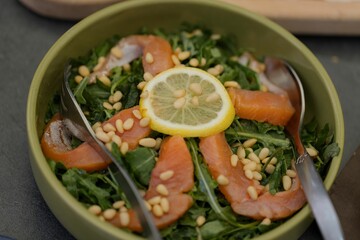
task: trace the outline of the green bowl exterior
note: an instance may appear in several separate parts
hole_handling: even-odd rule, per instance
[[[119,3],[104,9],[86,18],[74,26],[59,39],[48,52],[41,62],[33,78],[28,97],[27,114],[27,126],[29,150],[32,169],[38,186],[46,202],[59,221],[78,239],[141,239],[141,238],[102,222],[92,215],[78,202],[70,195],[52,173],[42,152],[39,140],[43,131],[46,106],[60,85],[65,62],[70,58],[81,56],[105,39],[115,34],[122,36],[132,34],[144,26],[150,28],[161,27],[168,30],[175,29],[184,21],[203,24],[219,33],[230,33],[236,36],[239,46],[253,48],[260,54],[277,56],[286,59],[298,72],[303,82],[306,95],[306,118],[310,119],[314,114],[321,124],[329,123],[334,132],[335,140],[343,150],[344,143],[344,122],[340,103],[335,89],[326,71],[310,50],[291,34],[278,25],[263,17],[235,6],[216,1],[206,0],[197,1],[187,0],[175,0],[171,1],[163,0],[139,0]],[[310,224],[312,220],[310,208],[306,206],[283,224],[276,228],[256,238],[260,240],[269,239],[297,239]],[[333,183],[340,167],[342,152],[334,158],[324,181],[325,186],[328,190]]]

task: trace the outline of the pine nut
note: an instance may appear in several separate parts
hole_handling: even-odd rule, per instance
[[[289,190],[291,187],[292,183],[291,179],[288,175],[284,175],[282,178],[283,187],[285,191]]]
[[[139,90],[143,90],[143,89],[147,83],[146,81],[140,81],[142,82],[138,83],[137,87]]]
[[[275,157],[271,158],[271,159],[269,163],[275,165],[277,163],[277,159],[278,158]]]
[[[274,172],[275,168],[275,166],[271,164],[268,164],[265,169],[266,172],[270,174],[272,174]]]
[[[103,66],[105,62],[105,57],[101,56],[103,57],[99,57],[98,59],[98,63],[97,64],[93,69],[94,72],[100,70]]]
[[[252,171],[248,169],[246,171],[245,169],[245,173],[244,171],[246,177],[251,180],[251,178],[252,180],[254,176],[253,175],[253,171]]]
[[[112,144],[113,143],[109,142],[105,144],[105,146],[111,153],[112,149]]]
[[[156,186],[156,191],[160,194],[164,196],[167,196],[169,193],[165,185],[164,184],[160,184]]]
[[[160,205],[157,204],[153,206],[152,209],[153,214],[157,217],[159,217],[163,216],[164,213]]]
[[[306,149],[306,150],[308,153],[310,157],[314,158],[318,156],[318,151],[315,149],[311,147],[307,148]]]
[[[262,160],[269,156],[270,150],[269,149],[265,147],[266,148],[262,148],[259,154],[260,161],[261,160]]]
[[[120,212],[119,216],[121,225],[123,226],[127,226],[130,222],[130,217],[128,212]]]
[[[260,163],[260,160],[258,156],[253,152],[251,152],[250,154],[249,152],[248,158],[253,161],[257,163]]]
[[[202,226],[206,221],[205,217],[201,215],[202,216],[198,216],[196,220],[196,223],[198,227]]]
[[[186,93],[185,89],[177,89],[179,90],[175,90],[173,93],[174,97],[179,98],[183,97],[187,94]]]
[[[258,198],[258,194],[256,190],[253,186],[249,186],[247,189],[247,193],[248,193],[251,199],[256,200]]]
[[[217,177],[217,181],[219,185],[228,185],[229,183],[229,182],[228,178],[221,174]]]
[[[209,94],[205,101],[209,103],[209,102],[213,102],[219,99],[220,97],[218,93],[216,92],[212,92],[214,93]]]
[[[205,58],[201,58],[200,65],[201,67],[202,65],[202,67],[206,65],[207,60]]]
[[[162,141],[162,138],[156,138],[156,146],[153,148],[156,150],[160,149]]]
[[[180,47],[177,47],[174,51],[174,53],[178,54],[183,51],[181,49]]]
[[[214,76],[218,76],[220,73],[218,69],[214,68],[209,68],[207,71],[208,73]]]
[[[113,110],[113,106],[109,103],[107,102],[103,102],[103,107],[109,110]]]
[[[286,171],[286,175],[287,175],[292,178],[296,177],[297,174],[296,171],[289,169]]]
[[[117,103],[113,104],[113,106],[112,106],[114,110],[119,111],[122,107],[122,103],[120,102],[115,102]]]
[[[125,202],[121,200],[114,202],[112,206],[114,209],[119,209],[125,205]]]
[[[189,86],[189,88],[193,93],[197,95],[201,95],[202,91],[202,87],[201,87],[200,83],[191,83]]]
[[[181,63],[177,56],[175,55],[171,55],[171,58],[175,66],[182,64]]]
[[[116,136],[115,131],[110,131],[106,133],[109,137],[111,140],[112,138],[115,134]]]
[[[252,152],[254,152],[252,148],[250,147],[246,148],[245,147],[245,151],[249,153]]]
[[[240,160],[244,166],[250,163],[251,161],[252,160],[245,158],[243,158]]]
[[[237,154],[239,158],[240,159],[244,159],[246,157],[246,153],[244,148],[241,146],[239,146],[237,150]]]
[[[121,206],[123,207],[120,207],[119,212],[128,212],[128,210],[125,206]]]
[[[262,164],[261,163],[257,163],[255,171],[261,172],[262,168]]]
[[[118,47],[116,46],[111,49],[111,53],[115,58],[119,59],[123,57],[123,53],[121,49]]]
[[[256,166],[257,166],[256,162],[251,161],[243,167],[244,172],[246,170],[256,171],[254,170],[256,170]]]
[[[139,123],[141,127],[147,127],[148,126],[150,122],[150,118],[146,117],[144,118],[142,118]]]
[[[140,196],[144,197],[146,194],[146,192],[144,190],[140,189],[138,189],[138,191],[140,195]]]
[[[125,130],[129,130],[133,127],[134,123],[134,119],[133,118],[129,118],[125,120],[123,124],[123,129]]]
[[[198,59],[194,58],[192,58],[192,60],[191,58],[189,62],[190,66],[195,67],[196,67],[200,64],[199,63]]]
[[[147,98],[149,96],[149,92],[146,90],[147,91],[143,91],[140,95],[140,98]]]
[[[236,88],[240,89],[241,88],[238,82],[234,81],[227,81],[225,82],[224,83],[224,87],[228,88],[233,87],[231,88]]]
[[[221,35],[219,34],[213,34],[209,37],[213,40],[219,40],[221,37]]]
[[[145,81],[146,82],[147,82],[153,79],[153,75],[149,72],[145,72],[143,75],[143,77]]]
[[[75,81],[77,84],[81,84],[80,83],[83,79],[83,77],[79,75],[78,75],[76,76],[75,77]]]
[[[139,110],[136,109],[132,111],[132,113],[134,116],[136,118],[140,120],[142,117],[142,116]]]
[[[154,197],[153,197],[148,200],[147,200],[150,205],[154,205],[159,204],[161,200],[161,196],[156,196]]]
[[[110,220],[114,218],[116,214],[116,210],[114,209],[109,208],[111,209],[107,209],[103,212],[102,216],[103,214],[103,216],[106,220]]]
[[[99,215],[101,212],[101,207],[97,205],[93,205],[89,207],[88,210],[89,212],[95,215]]]
[[[164,213],[168,213],[170,209],[170,205],[168,199],[166,198],[161,198],[160,205]]]
[[[126,155],[127,151],[128,153],[129,147],[129,146],[127,142],[122,142],[120,148],[120,152],[124,155]]]
[[[100,126],[95,129],[95,133],[100,132],[104,132],[101,126]]]
[[[116,129],[119,133],[123,133],[124,132],[123,125],[123,121],[121,119],[117,119],[115,122],[115,125]]]
[[[182,108],[185,104],[186,103],[186,99],[184,97],[180,97],[182,98],[179,98],[176,100],[175,101],[173,104],[174,108],[178,109]]]
[[[257,139],[253,138],[251,139],[249,139],[244,142],[243,145],[244,148],[250,148],[254,146],[254,145],[257,141]]]
[[[168,170],[166,171],[161,173],[159,177],[161,180],[165,181],[169,179],[174,175],[174,171],[172,170]]]
[[[144,203],[147,209],[150,211],[152,210],[152,206],[146,201],[144,201]]]
[[[78,68],[78,72],[81,76],[85,77],[90,75],[90,72],[87,66],[83,65]]]
[[[105,143],[108,143],[110,140],[110,138],[105,132],[99,131],[95,133],[96,137],[101,141]]]
[[[150,148],[152,148],[156,146],[156,140],[153,138],[144,138],[139,140],[139,145]]]
[[[201,29],[195,29],[192,33],[193,35],[198,36],[202,36],[203,34]]]
[[[197,96],[193,96],[195,97],[192,97],[190,101],[191,101],[191,103],[195,106],[199,106],[199,98]]]
[[[111,85],[111,81],[107,76],[103,75],[99,77],[98,78],[99,82],[100,81],[106,86],[110,87]]]
[[[96,122],[96,123],[92,125],[92,129],[95,131],[98,127],[101,127],[101,122]]]
[[[271,224],[271,220],[269,218],[265,218],[265,220],[264,218],[260,224],[265,225],[270,225]]]
[[[123,69],[127,72],[129,72],[131,69],[131,65],[128,63],[127,63],[123,65]]]
[[[239,160],[239,157],[235,154],[232,155],[230,160],[231,164],[232,167],[236,167]]]
[[[113,137],[112,135],[111,141],[118,145],[119,146],[121,146],[121,143],[122,141],[120,137],[121,136],[115,135]]]
[[[190,57],[190,51],[183,51],[185,52],[180,52],[178,55],[179,60],[182,61]]]
[[[103,127],[103,129],[105,132],[116,131],[116,128],[110,123],[106,123]]]
[[[113,95],[113,101],[115,102],[119,102],[123,96],[122,92],[120,91],[116,91]]]
[[[154,60],[153,55],[149,52],[147,52],[145,56],[145,61],[150,64],[154,62]]]
[[[219,74],[221,74],[224,70],[224,69],[223,65],[219,64],[217,64],[214,68],[218,70]]]
[[[112,95],[110,95],[108,99],[108,102],[111,104],[115,103],[114,102],[114,96]]]
[[[253,174],[253,178],[256,180],[261,181],[262,179],[262,175],[257,171],[252,172]]]
[[[271,157],[267,157],[265,158],[260,161],[264,164],[268,162],[270,158]]]

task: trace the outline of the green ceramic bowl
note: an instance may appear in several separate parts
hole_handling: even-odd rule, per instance
[[[77,57],[82,55],[105,39],[115,34],[126,35],[132,34],[144,26],[151,28],[160,27],[170,30],[176,28],[184,21],[196,23],[202,23],[219,33],[231,33],[236,35],[239,45],[253,48],[261,54],[278,56],[287,60],[292,64],[299,74],[303,82],[306,94],[307,118],[315,115],[321,124],[329,123],[335,134],[335,140],[343,150],[344,138],[344,125],[341,107],[336,91],[327,73],[313,54],[296,38],[278,25],[263,17],[234,6],[210,0],[205,1],[179,0],[168,1],[164,0],[144,1],[138,0],[120,3],[109,7],[94,14],[78,23],[61,37],[48,52],[40,64],[34,76],[28,97],[27,116],[27,126],[31,163],[34,175],[39,188],[48,205],[60,222],[78,239],[139,239],[139,237],[125,232],[99,220],[93,216],[70,195],[52,173],[41,150],[39,142],[44,125],[44,118],[47,104],[60,84],[65,63],[69,57]],[[312,221],[310,209],[307,205],[285,223],[255,239],[296,239],[302,234]],[[341,161],[342,152],[332,162],[325,180],[325,187],[329,189],[337,174]]]

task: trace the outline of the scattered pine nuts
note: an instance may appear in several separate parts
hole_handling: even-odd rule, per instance
[[[180,52],[178,55],[178,59],[181,61],[182,61],[190,57],[190,53],[191,55],[190,51],[182,51],[184,52]]]
[[[103,129],[105,132],[116,131],[116,128],[110,123],[106,123],[103,127]]]
[[[201,215],[202,216],[198,216],[196,220],[196,223],[198,227],[202,226],[206,221],[205,217]]]
[[[156,146],[156,140],[153,138],[144,138],[139,140],[139,145],[150,148],[152,148]]]
[[[286,175],[287,175],[292,178],[296,177],[297,174],[296,171],[289,169],[286,171]]]
[[[95,131],[98,127],[101,127],[101,122],[96,122],[96,123],[92,125],[92,129]]]
[[[103,75],[98,77],[97,77],[99,81],[100,81],[106,86],[110,87],[111,85],[111,81],[107,76]]]
[[[113,106],[112,106],[114,110],[119,111],[122,107],[122,103],[120,102],[115,102],[117,103],[113,104]]]
[[[87,66],[83,65],[78,68],[78,72],[81,76],[85,77],[90,75],[90,72]]]
[[[315,149],[311,147],[307,148],[306,149],[307,153],[308,151],[309,156],[313,158],[317,157],[318,153],[319,152]]]
[[[142,82],[138,83],[137,87],[139,90],[143,90],[143,89],[147,83],[146,81],[140,81]]]
[[[115,134],[116,136],[115,131],[110,131],[106,133],[109,137],[111,140],[112,138]]]
[[[248,154],[248,158],[253,161],[257,163],[260,163],[260,160],[258,156],[253,152],[252,152]]]
[[[257,139],[253,138],[251,139],[249,139],[244,142],[243,145],[244,148],[250,148],[254,146],[254,145],[257,141]]]
[[[165,181],[169,179],[174,175],[174,171],[172,170],[168,170],[166,171],[161,173],[159,177],[161,180]]]
[[[251,199],[256,200],[258,198],[258,194],[255,188],[256,187],[250,186],[247,188],[247,193],[248,193]]]
[[[147,127],[148,126],[150,122],[150,118],[146,117],[144,118],[142,118],[139,123],[141,127]]]
[[[147,52],[145,56],[145,61],[150,64],[154,62],[154,60],[153,55],[149,52]]]
[[[114,218],[116,214],[116,210],[111,208],[110,209],[106,209],[103,213],[103,215],[102,213],[103,217],[107,220],[110,220]]]
[[[271,164],[268,164],[265,169],[266,172],[270,174],[272,174],[274,172],[275,168],[275,166]]]
[[[117,119],[115,122],[115,125],[116,129],[119,133],[123,133],[124,132],[123,125],[123,121],[121,119]]]
[[[153,214],[157,217],[159,217],[163,216],[164,213],[160,205],[157,204],[153,206],[152,209]]]
[[[230,162],[232,167],[236,167],[239,160],[239,159],[238,155],[234,154],[233,154],[230,159]]]
[[[137,109],[136,109],[132,111],[132,113],[134,116],[136,118],[140,120],[142,117],[142,116],[139,110]]]
[[[250,162],[246,164],[243,168],[244,171],[249,170],[254,171],[256,170],[256,166],[257,166],[256,162],[250,161]]]
[[[128,63],[127,63],[123,65],[123,69],[127,72],[129,72],[131,69],[131,65]]]
[[[126,119],[123,123],[123,129],[125,130],[129,130],[133,127],[134,123],[134,119],[133,118],[130,118]]]
[[[221,174],[217,177],[217,183],[220,185],[228,185],[229,183],[229,182],[228,178]]]
[[[213,34],[209,37],[213,40],[219,40],[221,37],[221,35],[219,34]]]
[[[290,189],[292,184],[291,178],[287,175],[284,175],[282,178],[282,182],[284,190],[286,191]]]
[[[252,161],[246,158],[243,158],[240,160],[244,166],[250,163]]]
[[[271,224],[271,220],[268,218],[264,218],[260,224],[265,225],[270,225]]]
[[[199,106],[199,98],[197,96],[193,96],[195,97],[192,97],[190,101],[191,101],[191,103],[195,106]]]
[[[173,104],[174,108],[179,109],[183,107],[185,105],[186,101],[185,97],[180,97],[182,98],[179,98],[176,100],[175,101]]]
[[[114,209],[119,209],[125,205],[125,202],[121,200],[114,202],[112,206]]]
[[[114,103],[117,102],[119,102],[123,96],[122,92],[120,91],[116,91],[113,95],[113,99]]]
[[[122,142],[120,148],[120,152],[124,155],[128,152],[129,148],[129,146],[127,142]]]
[[[225,83],[224,81],[224,86],[227,88],[233,87],[234,88],[239,88],[239,89],[241,88],[238,82],[234,81],[226,81]]]
[[[218,93],[216,92],[212,92],[214,93],[209,94],[205,101],[209,103],[209,102],[213,102],[219,99],[220,97]]]
[[[244,148],[241,146],[239,146],[237,150],[237,154],[239,158],[240,159],[244,159],[246,157],[246,153]]]
[[[175,90],[173,93],[174,97],[179,98],[183,97],[187,94],[186,93],[185,89],[177,89],[179,90]]]
[[[214,68],[218,70],[219,74],[221,74],[224,70],[224,69],[223,65],[219,64],[217,64]]]
[[[127,226],[130,222],[130,217],[128,212],[120,212],[119,216],[121,225],[123,226]]]
[[[140,95],[140,98],[147,98],[149,96],[149,92],[146,90],[147,91],[143,91]]]
[[[261,161],[262,160],[269,156],[270,151],[269,149],[265,147],[264,149],[263,147],[259,153],[259,157]]]
[[[177,56],[175,55],[171,55],[171,58],[175,66],[182,64],[181,63]]]
[[[116,135],[114,135],[113,137],[112,135],[111,141],[113,142],[120,147],[121,145],[122,140],[121,140],[120,136]]]
[[[101,141],[105,143],[108,143],[110,141],[110,137],[104,132],[103,131],[99,131],[95,133],[95,136]]]
[[[275,165],[277,163],[277,159],[278,158],[275,157],[271,158],[271,159],[269,163],[273,165]]]
[[[153,197],[146,201],[151,205],[154,205],[159,204],[161,200],[161,196],[156,196],[154,197]]]
[[[244,171],[246,177],[251,180],[251,178],[252,180],[254,176],[253,175],[253,171],[252,171],[248,169],[246,169],[245,172]]]
[[[191,83],[189,86],[190,91],[194,92],[193,93],[197,95],[201,95],[202,91],[202,87],[201,87],[200,83]]]
[[[168,190],[164,184],[160,184],[156,186],[156,191],[160,194],[164,196],[167,196],[169,194]]]
[[[99,215],[101,212],[101,207],[97,205],[93,205],[89,207],[88,210],[89,212],[95,215]]]
[[[111,54],[118,59],[122,58],[123,57],[123,53],[121,49],[118,47],[116,46],[111,49]]]
[[[75,77],[75,81],[77,84],[81,84],[80,83],[83,79],[83,77],[79,75],[78,75],[76,76]]]
[[[103,102],[103,107],[109,110],[113,110],[113,106],[109,103],[107,102]]]
[[[143,76],[144,80],[147,82],[153,79],[153,75],[149,72],[145,72]]]
[[[162,138],[156,138],[156,146],[153,148],[156,150],[160,149],[162,141]]]
[[[202,65],[202,67],[206,65],[207,60],[205,58],[201,58],[200,65],[201,67]]]
[[[207,72],[212,75],[214,76],[218,76],[220,73],[220,71],[218,69],[214,68],[211,68],[207,69]]]
[[[152,206],[146,201],[144,201],[144,203],[147,209],[150,211],[152,210]]]
[[[168,213],[170,209],[170,204],[167,198],[161,198],[160,205],[164,213]]]
[[[99,57],[98,59],[98,63],[97,64],[93,69],[94,72],[100,70],[103,66],[105,62],[105,57],[101,56],[103,57]]]
[[[200,64],[199,63],[198,59],[194,58],[192,58],[192,60],[191,58],[189,62],[190,66],[195,67],[196,67]]]
[[[256,180],[261,181],[262,179],[262,175],[257,171],[252,172],[253,174],[253,178]]]

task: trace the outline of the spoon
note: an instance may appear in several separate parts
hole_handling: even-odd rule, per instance
[[[69,64],[65,70],[63,80],[60,91],[61,103],[60,110],[66,126],[73,135],[83,141],[85,141],[91,145],[104,159],[113,161],[109,166],[110,170],[112,171],[117,182],[122,183],[121,188],[129,200],[132,208],[137,215],[144,230],[144,234],[148,239],[157,240],[161,239],[160,233],[155,225],[153,217],[150,214],[144,203],[143,199],[140,195],[138,190],[127,172],[123,167],[112,155],[102,142],[97,139],[90,125],[77,102],[71,90],[67,80],[70,73],[71,66]]]
[[[300,181],[308,202],[324,239],[329,240],[342,240],[344,237],[340,222],[334,207],[324,186],[321,178],[316,170],[312,160],[302,143],[300,137],[300,133],[305,110],[305,100],[303,88],[300,80],[294,69],[286,62],[276,58],[268,57],[265,60],[266,70],[265,74],[272,83],[281,89],[285,91],[295,109],[295,113],[285,127],[288,133],[292,136],[297,152],[299,155],[295,165]]]

